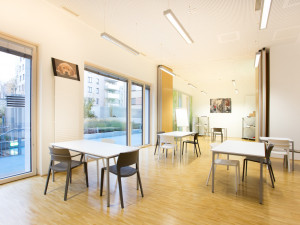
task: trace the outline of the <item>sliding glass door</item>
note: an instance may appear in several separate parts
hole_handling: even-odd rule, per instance
[[[0,38],[0,183],[10,180],[16,179],[17,175],[21,178],[35,174],[35,159],[32,146],[33,141],[32,136],[32,111],[33,107],[32,90],[34,90],[32,79],[33,49],[5,39]]]
[[[131,146],[142,146],[143,144],[143,86],[138,84],[132,83],[131,86]]]

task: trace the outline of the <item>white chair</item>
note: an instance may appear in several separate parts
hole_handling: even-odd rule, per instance
[[[177,147],[175,142],[174,137],[170,136],[162,135],[160,135],[159,152],[159,156],[160,154],[160,152],[161,148],[166,150],[166,156],[167,158],[168,150],[169,149],[173,149],[172,159],[173,161],[173,156],[175,155],[175,151],[176,147]]]
[[[274,146],[273,151],[272,149],[272,154],[275,154],[284,156],[284,162],[283,160],[284,165],[288,167],[288,172],[290,172],[290,166],[289,153],[290,145],[288,140],[287,140],[269,139],[268,142],[269,144],[273,144]]]
[[[231,160],[221,159],[219,158],[219,154],[217,154],[217,158],[216,158],[214,163],[215,165],[215,172],[216,170],[216,165],[224,165],[228,167],[229,166],[235,166],[236,168],[236,181],[235,179],[236,192],[237,194],[237,189],[238,185],[240,182],[240,161],[238,160]],[[210,170],[206,183],[207,186],[210,178],[210,177],[212,169],[212,164]],[[217,146],[217,144],[215,143],[211,143],[211,149]]]
[[[99,160],[102,159],[103,168],[104,166],[105,168],[105,163],[104,158],[99,157],[97,156],[86,154],[85,157],[86,162],[88,163],[89,161],[96,160],[97,174],[97,183],[99,183]],[[105,138],[101,139],[101,142],[104,142],[113,144],[116,142],[112,139],[103,139]],[[116,160],[114,157],[114,161],[116,165]]]

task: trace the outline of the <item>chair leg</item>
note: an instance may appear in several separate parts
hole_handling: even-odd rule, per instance
[[[245,169],[245,165],[246,161],[245,163],[246,160],[244,158],[243,163],[243,170],[242,181],[244,181],[244,177]]]
[[[200,147],[198,141],[197,143],[199,150],[200,156],[201,154],[201,152]]]
[[[154,154],[155,155],[157,150],[158,144],[158,140],[157,140],[155,149]]]
[[[124,208],[123,197],[122,188],[121,179],[121,178],[118,174],[118,178],[119,190],[119,194],[121,203],[121,207]]]
[[[51,172],[51,168],[49,167],[47,178],[44,192],[44,195],[46,195],[47,190],[50,176]],[[50,164],[51,166],[51,163]]]
[[[87,164],[88,163],[84,162],[84,170],[86,178],[86,186],[89,187],[88,178],[88,169]],[[98,182],[98,175],[97,176],[97,184]],[[97,169],[97,174],[98,174],[98,170]],[[98,163],[98,160],[97,161]]]
[[[101,171],[101,178],[100,191],[100,196],[102,196],[103,192],[103,186],[104,176],[104,172],[105,168],[102,168]]]
[[[144,197],[142,186],[140,175],[139,171],[137,171],[137,175],[140,187],[142,197]]]
[[[71,170],[71,166],[69,165],[68,167],[66,179],[65,192],[64,197],[64,201],[68,200],[67,199],[67,196],[68,188],[70,177]]]
[[[290,164],[289,155],[287,155],[287,162],[288,168],[288,172],[290,172]]]
[[[272,173],[269,165],[269,173],[272,184],[272,188],[274,188],[274,185]]]
[[[183,142],[182,147],[182,154],[183,156],[184,147],[184,143],[186,142]],[[186,145],[186,147],[187,147],[187,146]]]
[[[269,166],[270,171],[271,169],[273,179],[275,183],[275,178],[271,164]]]
[[[198,155],[196,143],[194,143],[194,148],[196,152],[196,156],[198,157]]]
[[[69,178],[70,182],[71,185],[72,182],[72,170],[70,170]]]
[[[206,186],[207,186],[209,181],[212,169],[212,164],[211,166],[208,177],[206,182]]]
[[[237,194],[237,192],[238,178],[238,170],[237,172],[238,169],[236,165],[236,171],[235,184],[235,188]]]
[[[97,186],[99,183],[99,159],[96,159],[96,167],[97,173],[96,171],[97,175]]]
[[[54,170],[52,170],[52,182],[55,182],[55,178],[54,174],[55,174]]]

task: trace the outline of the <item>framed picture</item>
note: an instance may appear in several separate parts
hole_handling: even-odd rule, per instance
[[[210,113],[231,113],[231,98],[218,98],[216,99],[210,99]]]
[[[52,59],[52,64],[54,75],[66,78],[80,81],[78,65],[61,60],[53,58]]]

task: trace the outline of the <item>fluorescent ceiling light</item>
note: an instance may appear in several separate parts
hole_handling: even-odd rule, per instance
[[[192,44],[193,42],[193,41],[182,25],[181,25],[179,21],[175,16],[173,12],[169,9],[163,12],[163,13],[169,21],[179,33],[184,39],[188,44]]]
[[[202,94],[207,95],[207,93],[205,91],[201,91]]]
[[[106,33],[102,33],[101,36],[101,37],[105,39],[122,48],[126,50],[135,55],[139,55],[140,53],[134,49],[117,39]]]
[[[255,58],[255,68],[257,68],[258,67],[261,54],[261,52],[257,52]]]
[[[264,0],[263,2],[263,6],[262,10],[261,17],[260,29],[266,29],[269,15],[271,4],[272,0]]]
[[[234,87],[236,87],[236,83],[235,80],[232,80],[232,83]]]
[[[62,6],[63,9],[68,12],[77,17],[80,15],[76,13],[68,8],[64,6]]]
[[[196,89],[197,89],[197,87],[190,83],[188,83],[188,85]]]
[[[235,89],[235,94],[238,94],[239,93],[238,89]]]
[[[163,66],[159,66],[159,70],[160,69],[165,72],[173,76],[176,76],[174,73],[167,68]]]

